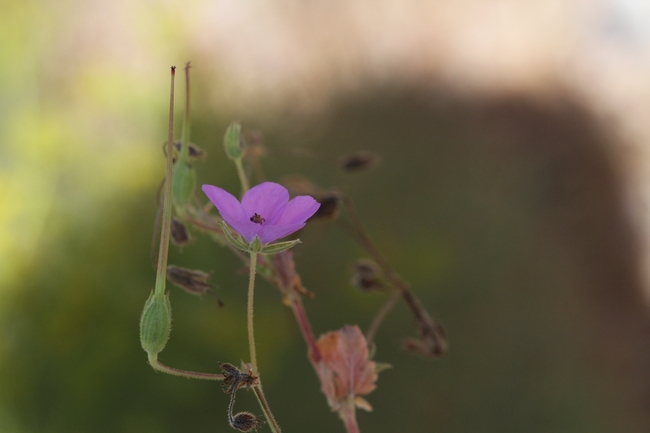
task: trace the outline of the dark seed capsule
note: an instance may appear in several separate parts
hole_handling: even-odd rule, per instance
[[[225,392],[229,394],[236,390],[240,387],[242,372],[238,368],[233,365],[229,363],[219,363],[220,366],[224,375],[223,383],[226,387]]]
[[[203,160],[208,155],[204,151],[195,144],[191,142],[189,144],[188,155],[190,159],[198,159]],[[176,151],[180,153],[181,149],[182,141],[179,140],[174,142],[174,147]]]
[[[320,207],[317,211],[308,221],[321,220],[334,220],[338,217],[340,210],[342,197],[340,193],[334,190],[323,190],[315,186],[305,177],[297,175],[292,175],[284,178],[282,182],[288,189],[291,196],[302,195],[311,195],[316,201],[320,203]]]
[[[340,197],[338,193],[333,192],[328,194],[316,195],[314,197],[321,205],[317,211],[310,219],[314,219],[334,220],[338,217],[340,209]]]
[[[419,339],[409,338],[405,339],[403,346],[406,351],[417,353],[421,355],[434,358],[442,356],[446,354],[448,350],[448,343],[445,330],[441,325],[435,324],[432,329],[431,327],[418,324]]]
[[[207,153],[200,148],[195,144],[190,142],[189,144],[188,155],[190,160],[201,160],[206,159]],[[172,156],[175,158],[181,152],[182,140],[178,140],[173,143],[173,147],[176,154]],[[167,146],[167,141],[163,145],[163,151],[166,156]]]
[[[231,427],[242,432],[247,432],[255,430],[261,423],[260,419],[254,415],[248,412],[240,412],[233,417],[230,421]]]
[[[220,308],[224,304],[215,293],[211,290],[212,286],[208,281],[211,274],[198,270],[188,269],[173,265],[169,265],[167,268],[167,279],[173,284],[190,294],[200,296],[206,293],[210,294],[216,298]]]
[[[353,266],[353,272],[352,285],[360,290],[365,292],[383,290],[386,286],[381,276],[381,272],[378,265],[373,261],[366,259],[359,259]]]
[[[230,393],[240,388],[247,388],[255,386],[259,383],[258,376],[253,375],[251,370],[245,373],[230,363],[219,363],[220,366],[224,375],[223,383],[227,386],[226,393]]]
[[[346,172],[358,172],[373,168],[379,163],[380,157],[375,153],[367,151],[359,151],[354,153],[344,156],[339,159],[340,168]]]
[[[191,241],[191,234],[189,230],[185,224],[180,220],[174,217],[173,216],[171,223],[171,238],[173,243],[181,249]]]

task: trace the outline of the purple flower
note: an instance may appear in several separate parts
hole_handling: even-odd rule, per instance
[[[306,220],[312,216],[321,205],[310,196],[298,196],[290,200],[288,190],[277,183],[269,182],[264,182],[250,189],[244,194],[241,204],[234,196],[222,189],[215,186],[205,184],[201,188],[219,211],[223,219],[250,244],[257,235],[263,245],[286,236],[304,227]]]

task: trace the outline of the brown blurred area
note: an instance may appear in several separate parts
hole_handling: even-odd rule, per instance
[[[446,183],[467,184],[463,191],[478,208],[498,221],[504,213],[493,209],[515,198],[521,218],[529,218],[532,244],[522,248],[529,260],[557,260],[556,267],[546,270],[565,283],[564,292],[542,285],[544,292],[527,299],[525,293],[535,289],[534,275],[522,256],[497,259],[494,285],[505,292],[501,308],[537,314],[544,304],[552,320],[578,329],[573,354],[554,353],[552,363],[562,364],[565,355],[570,369],[586,370],[591,379],[599,382],[597,410],[611,415],[611,431],[649,431],[650,333],[647,299],[648,194],[647,151],[650,135],[650,10],[640,2],[552,2],[464,1],[460,2],[350,3],[309,5],[283,4],[262,17],[242,12],[232,21],[213,15],[216,25],[201,38],[200,52],[218,63],[245,91],[243,101],[268,93],[275,114],[262,113],[287,134],[339,150],[370,147],[384,156],[386,165],[400,165],[406,179],[376,179],[373,190],[400,190],[412,200],[444,196]],[[554,351],[554,344],[544,342],[570,330],[551,328],[533,352]],[[244,36],[233,41],[222,36],[235,27]],[[506,237],[489,241],[485,248],[500,249],[499,243],[511,242]],[[270,51],[257,42],[260,34],[269,34]],[[228,95],[214,95],[214,104],[233,103]],[[463,238],[456,229],[449,229],[456,241]],[[455,329],[450,328],[452,352]],[[522,326],[513,320],[508,326]]]

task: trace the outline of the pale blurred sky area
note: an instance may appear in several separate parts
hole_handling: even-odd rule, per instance
[[[614,117],[632,144],[647,142],[650,99],[650,3],[643,0],[543,1],[298,1],[75,1],[39,1],[4,1],[1,19],[0,84],[2,115],[0,121],[0,287],[10,288],[17,268],[28,265],[44,236],[53,236],[57,226],[46,224],[53,207],[63,207],[70,221],[90,220],[107,196],[150,187],[156,176],[149,145],[152,136],[160,137],[166,101],[167,66],[192,60],[208,87],[200,90],[203,102],[226,112],[248,112],[271,121],[286,109],[296,113],[320,111],[339,94],[364,90],[366,84],[441,81],[463,93],[521,90],[542,96],[565,88],[581,96],[606,117]]]

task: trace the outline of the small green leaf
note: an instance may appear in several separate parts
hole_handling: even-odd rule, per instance
[[[377,363],[379,362],[375,363],[375,372],[378,373],[379,373],[385,370],[393,368],[393,367],[391,364],[387,363]]]

